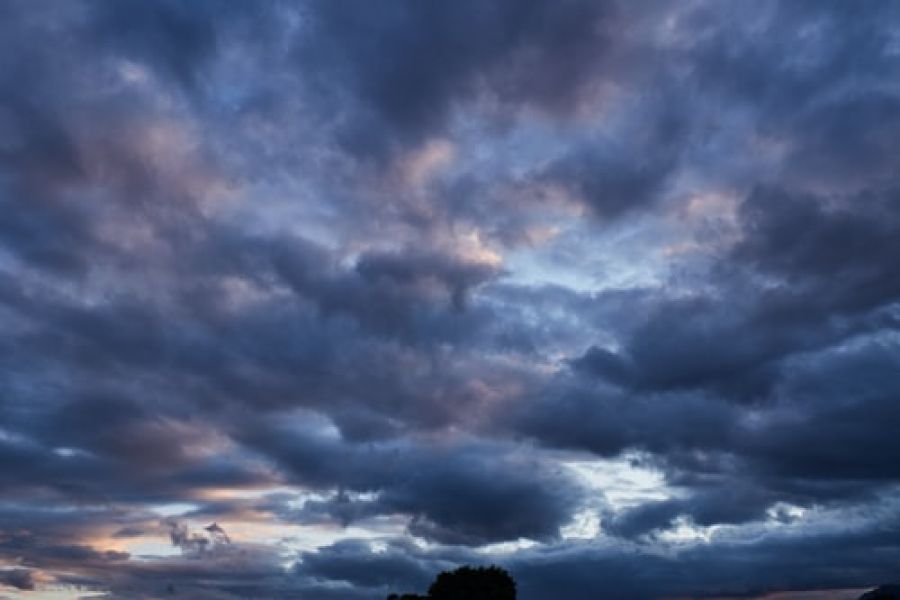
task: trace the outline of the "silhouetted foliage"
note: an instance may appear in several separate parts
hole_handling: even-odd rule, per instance
[[[512,577],[503,569],[496,566],[474,568],[465,566],[452,571],[440,573],[430,587],[426,596],[407,594],[402,595],[392,594],[388,596],[387,600],[516,600],[516,585]]]
[[[428,595],[431,600],[515,600],[516,594],[516,588],[514,580],[505,570],[495,566],[485,568],[462,567],[452,572],[444,572],[438,575],[434,583],[430,586]]]

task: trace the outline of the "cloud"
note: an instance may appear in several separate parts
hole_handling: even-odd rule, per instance
[[[354,115],[339,127],[340,139],[350,152],[376,156],[389,150],[392,143],[415,143],[427,132],[440,129],[456,107],[480,100],[513,107],[532,106],[552,111],[564,111],[577,102],[580,92],[589,85],[600,60],[605,60],[618,9],[611,3],[568,2],[550,7],[537,2],[502,2],[488,8],[471,2],[438,7],[425,7],[399,0],[377,10],[339,3],[314,6],[309,16],[311,36],[300,38],[296,51],[298,63],[310,71],[310,78],[322,101],[349,105]],[[543,74],[539,79],[531,76],[535,72]]]
[[[715,597],[780,590],[860,588],[884,581],[896,561],[897,424],[898,235],[896,6],[891,3],[762,2],[749,7],[713,3],[531,2],[256,3],[80,0],[67,3],[13,1],[0,12],[0,329],[0,582],[12,589],[77,589],[119,600],[171,595],[207,599],[308,597],[361,600],[421,589],[439,569],[498,561],[513,570],[524,598],[605,596],[610,598]],[[621,465],[630,461],[643,468],[587,477],[571,464]],[[573,523],[599,523],[596,536],[569,537]],[[621,483],[647,470],[657,481]]]
[[[447,543],[477,545],[523,538],[552,539],[558,537],[560,527],[568,522],[581,500],[582,491],[577,483],[537,457],[519,456],[511,448],[474,442],[432,447],[421,445],[412,450],[405,443],[345,442],[327,431],[308,430],[301,436],[296,428],[277,425],[258,429],[246,442],[279,462],[299,485],[375,494],[374,499],[349,503],[340,496],[330,503],[311,502],[307,515],[326,514],[345,522],[358,515],[399,514],[410,515],[409,531],[414,535]]]
[[[21,590],[25,590],[29,591],[35,589],[35,583],[31,571],[24,569],[13,569],[0,572],[0,583],[7,586]]]

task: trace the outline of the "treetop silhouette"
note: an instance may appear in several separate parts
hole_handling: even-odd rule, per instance
[[[516,584],[508,572],[498,566],[482,567],[474,567],[464,566],[453,571],[440,573],[428,589],[428,594],[424,596],[409,594],[400,595],[396,594],[389,595],[387,600],[516,600]]]

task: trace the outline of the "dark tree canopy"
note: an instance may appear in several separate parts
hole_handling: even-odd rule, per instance
[[[496,566],[472,568],[466,566],[451,572],[444,572],[439,575],[429,589],[429,598],[436,600],[516,600],[516,588],[514,580],[506,571]]]
[[[484,567],[472,567],[464,566],[453,571],[440,573],[430,587],[427,596],[390,594],[387,600],[516,600],[516,586],[515,582],[508,572],[496,566]]]

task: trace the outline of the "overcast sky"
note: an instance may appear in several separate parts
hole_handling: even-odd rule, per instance
[[[757,597],[782,590],[816,593],[765,597],[846,599],[900,574],[900,3],[882,1],[316,0],[0,0],[0,599],[382,600],[390,592],[423,591],[437,572],[464,564],[500,564],[517,578],[521,600]]]

